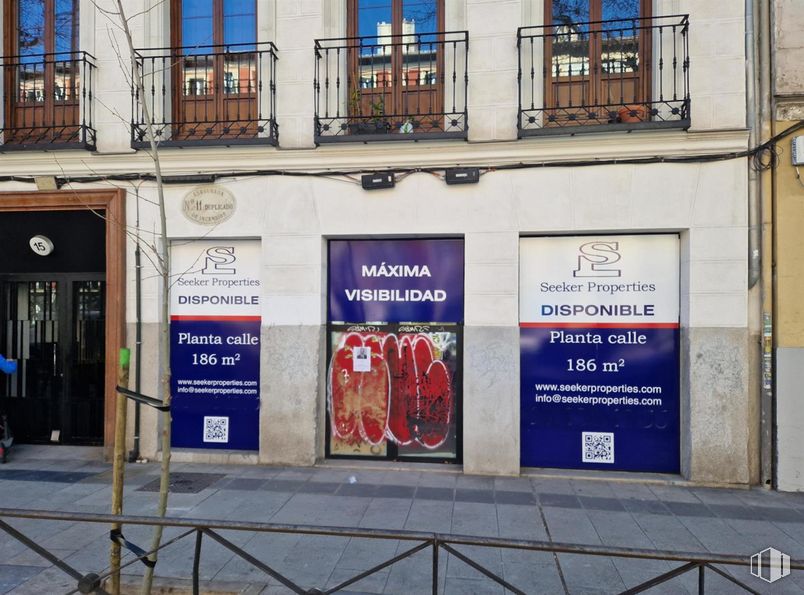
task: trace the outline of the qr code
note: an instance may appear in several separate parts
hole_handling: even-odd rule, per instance
[[[224,416],[205,416],[203,420],[204,424],[203,433],[203,442],[216,443],[228,443],[229,418]]]
[[[614,434],[606,432],[582,432],[582,462],[587,463],[614,463]]]

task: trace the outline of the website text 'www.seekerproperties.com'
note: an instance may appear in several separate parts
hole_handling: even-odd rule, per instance
[[[662,406],[662,398],[657,397],[649,398],[632,396],[638,394],[661,394],[662,386],[609,385],[562,384],[534,384],[536,391],[535,403],[570,404],[601,405],[612,406]]]

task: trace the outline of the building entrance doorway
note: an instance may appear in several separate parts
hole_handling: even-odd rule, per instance
[[[17,372],[0,378],[0,407],[6,411],[17,442],[37,443],[55,441],[65,444],[98,445],[103,443],[104,417],[106,285],[103,274],[95,273],[70,274],[0,275],[0,310],[3,316],[0,331],[0,353],[18,362]]]

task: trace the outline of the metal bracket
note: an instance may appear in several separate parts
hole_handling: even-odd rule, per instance
[[[164,405],[162,401],[130,390],[120,386],[116,386],[116,391],[126,397],[154,408],[161,411],[170,411],[170,405]]]
[[[144,565],[150,568],[154,568],[157,562],[147,558],[148,552],[147,552],[136,545],[128,541],[123,535],[121,529],[111,529],[109,536],[111,541],[125,548],[135,554],[137,558],[141,560]]]

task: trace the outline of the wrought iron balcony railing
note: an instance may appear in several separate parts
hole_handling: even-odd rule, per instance
[[[688,128],[690,124],[689,59],[689,15],[670,16],[576,23],[570,22],[519,28],[517,36],[519,52],[519,113],[518,124],[519,136],[600,131],[619,129],[674,127]]]
[[[467,138],[467,103],[468,71],[467,67],[468,31],[457,31],[322,39],[315,41],[315,142],[412,140],[440,138]]]
[[[271,42],[257,43],[148,49],[137,50],[137,63],[142,77],[145,96],[141,98],[135,85],[132,89],[131,143],[134,148],[141,148],[149,144],[144,105],[148,108],[153,122],[154,138],[162,146],[232,145],[239,144],[278,144],[278,128],[275,112],[277,47]]]
[[[94,150],[96,142],[96,132],[93,126],[93,89],[94,57],[84,51],[8,56],[2,58],[4,78],[4,121],[2,127],[2,150],[45,149],[85,149]]]

